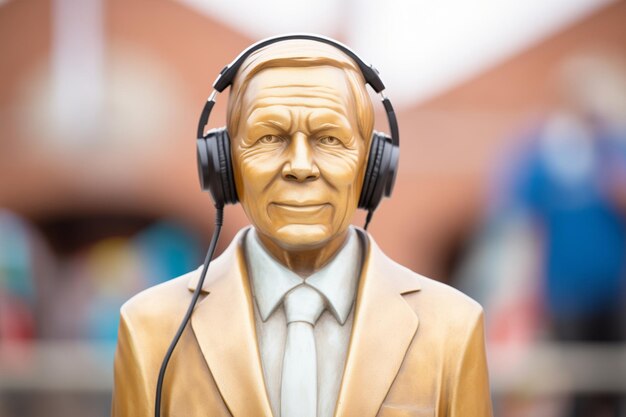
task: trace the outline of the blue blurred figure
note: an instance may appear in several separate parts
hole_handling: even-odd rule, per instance
[[[539,268],[542,274],[543,307],[549,333],[555,340],[589,342],[624,342],[624,309],[626,289],[626,83],[623,71],[606,60],[586,56],[567,61],[560,78],[564,86],[561,108],[550,116],[529,136],[528,147],[510,176],[507,205],[525,213],[542,246]],[[617,395],[576,394],[565,415],[576,417],[619,416],[624,403]]]
[[[626,268],[626,224],[623,209],[620,205],[619,188],[626,187],[626,141],[622,132],[615,132],[601,120],[577,118],[566,114],[558,114],[550,118],[536,133],[536,138],[520,169],[519,175],[513,187],[513,204],[525,207],[544,239],[544,305],[552,323],[552,331],[557,338],[564,340],[608,341],[622,340],[621,318]]]

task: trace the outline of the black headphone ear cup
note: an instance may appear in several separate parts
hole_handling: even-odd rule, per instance
[[[369,210],[371,207],[371,198],[379,174],[382,157],[382,153],[385,141],[381,134],[375,131],[372,136],[366,171],[364,176],[363,183],[359,200],[358,207],[364,209]]]
[[[221,179],[225,205],[226,204],[235,204],[238,200],[236,189],[236,185],[234,180],[233,169],[230,146],[230,139],[226,128],[221,128],[216,138],[217,146],[219,154],[220,181]]]
[[[210,192],[216,207],[223,207],[225,204],[237,202],[237,195],[233,175],[230,151],[230,141],[225,127],[211,130],[202,138],[197,139],[197,157],[199,178],[202,190]]]
[[[210,170],[209,166],[210,162],[210,158],[209,154],[208,147],[206,140],[210,133],[207,136],[197,139],[197,166],[199,178],[200,183],[202,191],[209,191],[210,175]]]
[[[390,159],[384,184],[384,196],[389,197],[391,196],[395,183],[398,170],[399,162],[399,147],[394,145],[391,142],[389,151],[390,155]]]
[[[362,190],[359,202],[359,207],[371,211],[375,210],[382,200],[383,196],[390,196],[394,185],[398,162],[399,148],[393,145],[391,137],[381,132],[373,132],[372,143]]]

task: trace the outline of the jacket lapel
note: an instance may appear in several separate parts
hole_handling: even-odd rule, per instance
[[[415,274],[396,264],[385,256],[376,245],[372,238],[359,231],[365,246],[365,257],[356,301],[355,316],[344,374],[334,417],[354,417],[375,416],[379,409],[400,367],[405,355],[418,327],[418,317],[401,295],[420,290],[419,282]]]
[[[233,242],[222,255],[211,263],[202,291],[207,295],[197,306],[192,317],[192,327],[204,357],[222,396],[231,413],[236,417],[257,416],[271,417],[272,413],[265,388],[256,335],[253,303],[241,244],[247,228],[238,233]],[[199,279],[200,269],[195,277],[190,280],[189,289],[194,290]]]

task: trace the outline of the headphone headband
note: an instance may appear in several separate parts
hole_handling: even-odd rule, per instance
[[[231,85],[239,69],[247,57],[256,51],[264,47],[281,41],[301,39],[304,40],[311,40],[328,44],[340,50],[353,59],[358,66],[366,81],[374,90],[377,94],[385,89],[384,84],[380,78],[377,71],[373,66],[366,63],[354,52],[344,44],[329,38],[318,35],[302,33],[303,34],[293,34],[283,35],[267,38],[252,45],[242,52],[228,65],[223,68],[213,84],[213,88],[220,93],[226,88]]]

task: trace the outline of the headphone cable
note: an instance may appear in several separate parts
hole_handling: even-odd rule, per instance
[[[372,218],[374,213],[374,209],[369,208],[367,214],[365,222],[364,229],[366,231],[367,231],[369,224]]]
[[[168,363],[177,344],[190,319],[201,292],[208,268],[213,256],[220,233],[223,222],[223,206],[219,207],[216,206],[215,228],[204,262],[202,271],[188,308],[184,317],[174,337],[171,342],[162,362],[157,382],[155,402],[155,417],[161,417],[161,402],[163,382]]]

